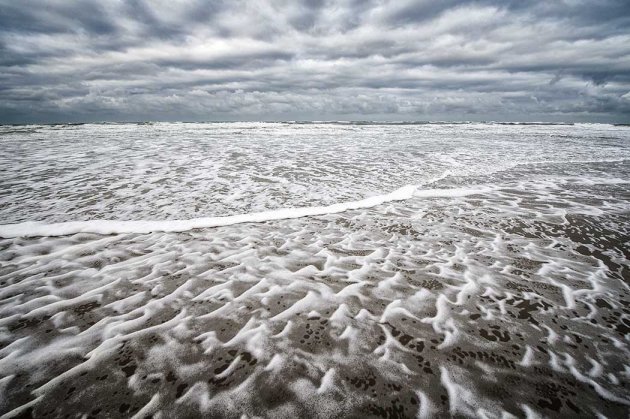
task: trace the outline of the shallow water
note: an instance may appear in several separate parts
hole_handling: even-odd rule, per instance
[[[231,124],[193,124],[38,126],[0,128],[0,262],[0,411],[11,416],[115,416],[414,417],[451,416],[491,417],[627,417],[630,412],[630,264],[630,128],[601,125],[372,125],[235,123]],[[411,194],[340,212],[320,211],[319,215],[296,218],[282,208],[322,207],[382,196],[410,184]],[[168,220],[211,219],[263,212],[285,216],[210,228],[181,228],[167,233]],[[152,221],[147,231],[121,221]],[[99,234],[98,220],[108,220],[111,234]],[[44,230],[55,237],[39,237]]]

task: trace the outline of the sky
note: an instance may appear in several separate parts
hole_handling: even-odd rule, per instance
[[[630,123],[630,0],[464,0],[342,0],[250,1],[228,0],[0,0],[0,123],[123,121],[317,120],[462,121],[546,121]]]

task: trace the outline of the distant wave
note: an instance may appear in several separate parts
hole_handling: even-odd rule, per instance
[[[331,120],[329,121],[324,120],[320,121],[282,121],[283,123],[301,125],[320,124],[343,125],[470,125],[474,124],[495,125],[548,125],[571,126],[576,124],[569,122],[511,122],[489,121],[335,121]]]
[[[622,123],[609,124],[607,123],[587,123],[534,121],[530,122],[506,121],[404,121],[372,121],[350,120],[346,121],[340,120],[316,120],[312,121],[306,120],[302,121],[298,120],[289,120],[285,121],[177,121],[173,122],[163,121],[141,121],[127,122],[123,121],[117,122],[113,121],[93,122],[86,123],[82,122],[52,123],[18,124],[0,124],[0,127],[20,127],[25,126],[66,128],[75,126],[90,125],[146,125],[150,126],[160,124],[237,124],[241,123],[278,124],[305,125],[414,125],[489,125],[542,126],[607,126],[623,128],[630,127],[630,124]]]

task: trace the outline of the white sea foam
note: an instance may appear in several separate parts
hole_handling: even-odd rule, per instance
[[[185,220],[138,221],[104,220],[78,221],[48,224],[39,222],[30,222],[0,225],[0,237],[4,238],[25,237],[50,237],[70,235],[80,233],[111,234],[167,232],[182,232],[195,229],[219,227],[244,223],[254,223],[339,213],[344,211],[369,208],[389,202],[408,200],[413,197],[428,198],[461,197],[489,192],[495,189],[490,187],[469,188],[433,189],[423,189],[419,190],[413,185],[406,185],[386,195],[373,196],[362,200],[323,206],[292,208],[285,208],[276,210],[227,216],[209,217]]]
[[[188,220],[210,215],[221,216],[255,213],[293,207],[325,207],[341,202],[352,202],[388,191],[392,185],[413,184],[428,188],[431,182],[440,182],[439,187],[451,186],[451,180],[482,176],[500,177],[518,165],[541,167],[555,162],[568,171],[572,166],[598,162],[621,163],[630,157],[630,150],[624,146],[630,136],[630,128],[601,125],[576,126],[472,124],[425,124],[407,125],[375,124],[297,124],[252,122],[248,123],[157,123],[149,125],[123,124],[91,124],[71,126],[33,126],[26,130],[0,126],[3,152],[0,160],[0,225],[38,220],[49,224],[81,220]]]
[[[235,224],[250,223],[260,223],[268,221],[280,220],[338,213],[350,210],[370,208],[389,202],[402,201],[415,197],[424,198],[435,198],[458,197],[487,193],[494,189],[489,187],[477,188],[423,189],[419,190],[413,185],[406,185],[388,194],[374,196],[356,201],[316,207],[289,208],[245,214],[232,215],[221,217],[207,217],[188,220],[136,221],[103,220],[77,221],[49,224],[32,221],[21,223],[0,225],[0,237],[6,238],[21,237],[47,237],[66,236],[79,233],[112,234],[168,232],[172,233],[204,228],[221,227]]]
[[[231,123],[215,124],[96,125],[67,128],[36,127],[38,132],[7,133],[2,140],[9,157],[0,156],[0,234],[9,238],[0,240],[0,371],[0,410],[7,418],[22,415],[62,417],[68,413],[85,416],[241,417],[360,416],[443,417],[450,413],[485,417],[628,416],[629,337],[627,240],[630,236],[629,163],[625,159],[630,130],[610,126],[396,125]],[[391,184],[410,185],[383,195]],[[19,153],[23,142],[30,142],[30,154]],[[82,233],[156,233],[98,235]],[[22,237],[54,234],[62,237]]]
[[[362,200],[323,206],[295,208],[287,208],[276,210],[245,214],[217,217],[209,217],[186,220],[140,221],[92,220],[48,224],[36,222],[27,222],[14,224],[0,225],[0,237],[7,238],[17,237],[60,236],[82,233],[111,234],[165,232],[181,232],[195,229],[225,226],[243,223],[262,222],[338,213],[349,210],[370,208],[384,203],[409,199],[414,195],[416,187],[412,185],[407,185],[388,194],[370,197]],[[439,196],[440,192],[432,189],[431,194]],[[441,191],[442,196],[447,196],[447,192]]]
[[[497,189],[496,187],[470,187],[466,188],[459,188],[437,189],[428,189],[416,190],[413,195],[414,197],[425,198],[438,198],[459,197],[463,197],[473,195],[488,193],[493,191]]]

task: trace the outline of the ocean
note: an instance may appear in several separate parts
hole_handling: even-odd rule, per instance
[[[599,124],[245,122],[241,123],[152,123],[0,126],[0,414],[9,417],[331,417],[589,417],[628,418],[630,408],[630,127]]]

